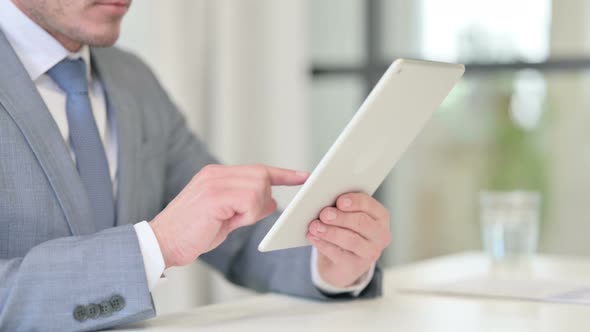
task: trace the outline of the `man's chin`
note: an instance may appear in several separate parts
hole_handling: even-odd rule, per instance
[[[114,45],[118,39],[119,35],[118,29],[115,33],[110,31],[106,33],[93,34],[93,35],[86,37],[88,38],[83,38],[82,42],[87,45],[95,47],[108,47]]]

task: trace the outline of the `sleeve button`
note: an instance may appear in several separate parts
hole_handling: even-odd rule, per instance
[[[87,310],[85,306],[79,305],[75,307],[73,314],[75,320],[79,322],[83,322],[84,321],[88,318],[87,314]]]
[[[88,305],[86,309],[87,315],[88,318],[95,319],[100,315],[100,309],[99,305],[93,303],[89,305]]]
[[[111,305],[109,301],[104,301],[99,304],[100,310],[100,315],[104,317],[107,317],[111,315],[113,311],[112,305]]]
[[[122,310],[125,306],[125,301],[123,297],[119,295],[113,295],[109,301],[112,307],[112,311],[118,311]]]

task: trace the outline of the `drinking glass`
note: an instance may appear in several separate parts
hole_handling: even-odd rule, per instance
[[[495,261],[512,260],[525,258],[534,254],[537,248],[540,201],[540,196],[539,192],[523,191],[495,192],[488,191],[480,192],[480,216],[482,236],[484,249],[491,257]]]

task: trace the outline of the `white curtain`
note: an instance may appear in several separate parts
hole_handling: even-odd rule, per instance
[[[150,65],[181,110],[185,113],[190,125],[209,145],[214,154],[227,164],[262,163],[294,168],[309,169],[308,152],[308,131],[307,90],[308,78],[306,18],[306,0],[188,0],[166,1],[144,0],[134,2],[130,12],[125,19],[119,46],[132,50]],[[166,280],[159,285],[153,293],[157,309],[160,314],[184,309],[198,305],[249,295],[249,292],[232,287],[199,262],[191,266],[168,271]],[[294,193],[294,189],[282,189],[274,192],[280,204],[284,205]]]
[[[590,154],[585,140],[590,130],[590,71],[584,70],[560,75],[552,75],[548,85],[549,99],[552,103],[552,140],[548,150],[551,156],[549,168],[550,172],[551,188],[548,199],[552,204],[548,216],[548,221],[544,226],[543,250],[552,253],[590,256],[590,246],[587,241],[590,228],[588,213],[588,195],[590,180]],[[558,58],[574,57],[587,58],[590,48],[590,22],[587,17],[590,12],[590,2],[584,0],[554,1],[552,8],[551,47],[551,56]]]

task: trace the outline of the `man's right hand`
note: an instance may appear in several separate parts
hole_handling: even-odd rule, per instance
[[[192,262],[199,256],[219,246],[234,229],[253,224],[274,212],[278,206],[272,196],[272,185],[302,185],[308,177],[309,173],[261,165],[232,166],[208,165],[195,175],[186,187],[172,200],[168,206],[149,223],[159,243],[164,259],[166,267],[187,265]]]

